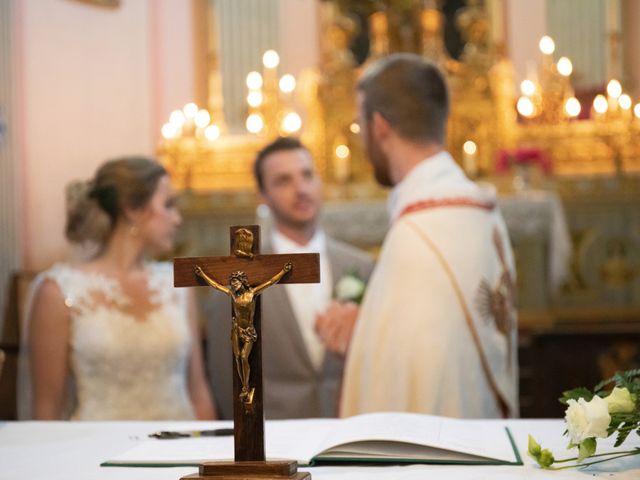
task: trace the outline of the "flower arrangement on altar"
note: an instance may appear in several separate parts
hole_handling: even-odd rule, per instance
[[[569,449],[578,448],[578,455],[572,458],[556,459],[549,449],[543,449],[533,437],[529,435],[528,453],[543,469],[556,470],[577,467],[584,467],[619,458],[640,454],[640,447],[627,450],[596,454],[597,438],[606,438],[617,434],[614,447],[620,447],[633,431],[640,436],[640,368],[619,373],[595,386],[593,391],[585,388],[577,388],[564,392],[559,401],[566,405],[565,419],[567,426],[565,434],[569,436]],[[614,383],[614,387],[610,392],[604,388]],[[589,458],[596,461],[585,462]]]
[[[365,281],[355,272],[344,274],[337,282],[334,289],[334,295],[337,300],[341,302],[352,302],[358,304],[360,304],[364,296],[366,285]]]
[[[506,174],[510,172],[515,168],[525,168],[538,167],[546,176],[552,172],[552,162],[548,155],[541,148],[528,147],[526,148],[521,148],[505,150],[500,150],[497,155],[495,167],[497,173]]]

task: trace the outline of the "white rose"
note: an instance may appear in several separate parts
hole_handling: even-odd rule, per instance
[[[607,402],[596,394],[591,401],[587,402],[583,398],[579,398],[577,402],[572,399],[568,401],[568,407],[565,414],[565,419],[567,423],[567,428],[572,444],[578,445],[585,439],[594,437],[601,438],[607,437],[607,429],[611,420],[608,409]]]
[[[605,397],[605,400],[608,406],[609,413],[627,413],[632,412],[635,408],[635,403],[628,389],[624,388],[615,387],[609,396]]]
[[[345,301],[358,299],[362,294],[365,288],[365,285],[363,281],[352,275],[346,275],[339,280],[335,288],[336,294],[336,298],[341,301]]]

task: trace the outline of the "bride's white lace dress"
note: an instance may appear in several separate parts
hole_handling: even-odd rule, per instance
[[[33,292],[45,278],[54,281],[61,291],[70,310],[71,320],[69,346],[70,371],[73,388],[69,389],[71,398],[70,418],[79,420],[148,419],[194,419],[193,408],[188,395],[188,360],[191,347],[191,339],[187,314],[186,290],[173,288],[171,264],[151,262],[146,264],[147,275],[152,307],[143,317],[137,316],[130,311],[131,301],[117,280],[101,274],[79,270],[67,264],[57,264],[36,278]]]

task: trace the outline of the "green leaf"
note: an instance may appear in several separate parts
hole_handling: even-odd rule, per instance
[[[635,425],[631,425],[629,426],[633,428],[626,428],[622,429],[622,427],[619,431],[618,436],[615,442],[614,447],[617,447],[621,445],[626,439],[633,429]],[[628,424],[623,424],[623,428],[626,425]]]
[[[625,422],[629,423],[633,422],[634,423],[640,421],[640,413],[631,412],[629,413],[615,413],[611,414],[612,422],[615,420],[619,423]]]
[[[617,372],[614,376],[609,378],[602,381],[594,387],[594,391],[597,392],[601,391],[604,387],[611,383],[615,381],[618,386],[626,386],[623,384],[627,384],[630,391],[633,393],[640,391],[640,382],[638,381],[640,378],[640,369],[634,369],[623,372]]]
[[[537,460],[539,457],[541,453],[541,447],[531,435],[529,435],[528,438],[528,452],[530,456]]]
[[[569,400],[573,399],[577,401],[580,398],[584,398],[587,402],[592,400],[594,394],[588,388],[580,387],[563,392],[562,396],[559,400],[562,404],[567,405]]]
[[[618,428],[626,422],[633,422],[633,418],[630,418],[630,414],[617,413],[613,413],[615,414],[611,414],[611,420],[608,429],[608,434],[610,435],[615,432]]]
[[[582,462],[582,461],[595,453],[596,449],[596,438],[589,438],[582,441],[579,446],[579,454],[577,459],[578,463]]]
[[[599,392],[603,391],[603,388],[612,382],[615,379],[612,377],[604,380],[597,384],[594,388],[594,392]]]
[[[616,386],[621,387],[628,388],[629,384],[629,378],[622,372],[616,372],[616,374],[614,374],[614,378],[616,385]]]

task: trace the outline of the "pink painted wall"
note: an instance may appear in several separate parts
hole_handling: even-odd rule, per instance
[[[161,126],[168,121],[169,115],[173,110],[182,108],[186,103],[195,101],[196,89],[194,49],[194,20],[192,0],[148,0],[150,8],[151,37],[156,45],[152,49],[152,58],[153,84],[157,94],[152,106],[154,114],[153,137],[154,146],[161,137],[160,132]]]
[[[317,66],[319,62],[319,2],[302,0],[279,0],[279,52],[281,56],[282,72],[291,73],[297,77],[303,70]]]
[[[194,94],[191,2],[184,0],[124,0],[117,9],[102,8],[71,0],[22,0],[16,15],[18,35],[19,118],[24,214],[25,268],[41,269],[66,256],[67,248],[63,235],[64,221],[64,187],[73,179],[88,178],[104,159],[127,154],[153,155],[160,128],[171,110],[191,100]]]
[[[541,37],[547,34],[547,24],[546,17],[547,11],[546,4],[547,0],[503,0],[506,11],[505,20],[506,26],[507,54],[513,63],[518,85],[520,81],[527,77],[528,64],[535,68],[541,61],[541,55],[538,44]]]
[[[627,73],[625,80],[631,96],[635,102],[640,102],[640,28],[638,28],[638,22],[640,19],[640,2],[633,0],[629,0],[622,6],[627,10],[623,10],[623,35],[625,35],[625,47],[624,66]]]

